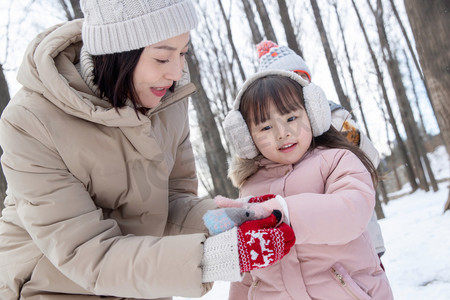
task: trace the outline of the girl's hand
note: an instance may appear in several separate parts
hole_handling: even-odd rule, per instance
[[[208,211],[203,217],[204,222],[211,234],[215,235],[240,225],[247,221],[263,219],[269,217],[275,209],[282,213],[281,219],[283,220],[283,215],[286,216],[287,212],[287,206],[284,200],[281,196],[276,196],[272,194],[268,194],[262,196],[241,198],[234,200],[221,196],[217,196],[215,200],[220,209]]]

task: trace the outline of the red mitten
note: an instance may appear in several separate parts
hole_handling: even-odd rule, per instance
[[[241,272],[244,272],[269,266],[278,261],[286,255],[295,242],[295,236],[291,227],[284,223],[275,228],[276,225],[281,218],[281,212],[275,210],[270,217],[259,220],[245,222],[239,227],[234,227],[230,230],[221,233],[207,238],[204,243],[204,252],[201,264],[202,270],[202,282],[227,281],[241,281]]]
[[[261,203],[274,198],[277,196],[273,194],[266,194],[264,195],[252,197],[249,199],[248,203]]]
[[[238,243],[240,266],[241,272],[245,272],[269,266],[283,258],[288,253],[295,242],[295,235],[291,227],[282,222],[279,227],[274,228],[278,222],[275,213],[266,218],[259,220],[244,222],[238,229]]]

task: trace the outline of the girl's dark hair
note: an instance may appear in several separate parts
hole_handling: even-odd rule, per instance
[[[133,74],[144,48],[125,52],[93,56],[94,70],[94,82],[98,87],[100,92],[100,96],[107,99],[116,109],[125,106],[127,99],[130,99],[133,104],[135,110],[145,113],[146,109],[139,106],[139,99],[135,88],[133,84]],[[175,82],[169,90],[173,93],[175,86]]]
[[[266,121],[270,118],[270,105],[273,104],[280,114],[286,114],[305,107],[302,88],[299,83],[287,77],[279,75],[271,75],[258,79],[250,84],[241,97],[240,105],[239,109],[248,127],[252,121],[255,125],[257,125]]]
[[[293,79],[279,75],[271,75],[261,78],[250,84],[246,91],[242,95],[239,109],[248,127],[251,121],[256,125],[264,122],[270,118],[270,104],[274,105],[280,114],[286,114],[299,109],[305,109],[302,86]],[[359,158],[371,175],[374,186],[378,181],[378,176],[375,168],[371,161],[363,151],[358,146],[351,143],[337,130],[331,125],[330,129],[318,137],[314,137],[308,151],[311,151],[317,147],[346,149],[352,152]]]

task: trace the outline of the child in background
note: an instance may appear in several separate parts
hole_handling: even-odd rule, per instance
[[[296,242],[284,259],[268,267],[250,272],[252,282],[232,282],[229,299],[235,300],[244,299],[373,299],[388,300],[393,298],[389,283],[367,231],[367,227],[375,205],[374,185],[377,181],[377,174],[373,165],[361,149],[351,144],[332,126],[329,106],[323,91],[315,85],[306,81],[294,72],[279,70],[267,70],[254,75],[245,82],[235,101],[233,109],[227,116],[224,123],[225,132],[237,155],[230,168],[230,176],[234,184],[239,187],[241,196],[275,194],[276,198],[261,203],[245,204],[248,209],[263,206],[270,201],[270,207],[283,212],[284,220],[292,226],[296,236]],[[222,198],[219,202],[221,207],[236,207],[236,201]]]
[[[311,82],[312,74],[302,57],[289,48],[284,46],[279,46],[275,43],[269,40],[264,40],[256,46],[260,63],[257,71],[262,71],[272,69],[278,69],[292,71],[296,73],[309,82]],[[357,125],[351,118],[351,114],[341,106],[328,100],[331,112],[331,125],[339,131],[352,143],[356,145],[368,156],[375,168],[377,168],[380,160],[378,152],[366,135],[359,130]],[[383,236],[374,210],[368,226],[368,230],[373,243],[379,257],[383,255],[386,250],[384,244]]]

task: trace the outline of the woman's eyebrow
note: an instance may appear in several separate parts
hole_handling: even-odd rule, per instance
[[[153,48],[160,50],[175,51],[177,50],[177,48],[167,45],[160,45],[162,46],[157,46]],[[183,48],[187,47],[189,45],[190,41],[183,47]]]

